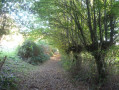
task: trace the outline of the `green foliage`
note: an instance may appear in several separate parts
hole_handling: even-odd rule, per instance
[[[42,54],[38,56],[34,56],[30,58],[28,58],[27,62],[31,64],[36,65],[40,63],[42,63],[47,60],[49,59],[49,55],[45,54]]]
[[[48,41],[44,39],[43,41],[42,39],[38,41],[38,44],[44,49],[44,53],[48,54],[49,56],[53,56],[53,55],[57,50],[58,49],[54,48],[50,45],[49,45]]]
[[[7,72],[2,72],[0,75],[0,90],[16,90],[17,89],[17,85],[16,81],[17,81],[16,77],[14,75]]]
[[[51,0],[48,1],[44,0],[40,0],[34,3],[35,7],[35,9],[34,9],[37,13],[45,22],[48,22],[49,27],[50,25],[49,31],[46,30],[46,38],[60,50],[60,52],[69,54],[72,52],[73,54],[77,53],[79,54],[82,52],[86,51],[90,53],[94,56],[97,67],[99,82],[103,82],[107,75],[106,72],[106,67],[105,58],[106,54],[113,45],[115,46],[115,42],[117,42],[117,36],[119,32],[117,24],[118,25],[119,24],[118,11],[118,6],[119,2],[115,0],[92,0],[92,2],[90,2],[90,0]],[[91,66],[95,65],[95,63],[93,63],[89,66]],[[47,2],[49,2],[48,5],[47,4],[46,6]],[[89,62],[87,61],[86,61],[87,63]]]
[[[54,9],[55,10],[53,3],[54,3],[54,0],[38,0],[40,1],[36,1],[34,4],[33,10],[34,9],[38,14],[39,12],[39,16],[44,19],[46,20],[50,18],[48,17],[52,17],[50,16],[56,11],[51,10]],[[35,10],[38,9],[37,11]]]
[[[66,70],[70,70],[71,66],[72,66],[72,62],[71,58],[65,55],[64,54],[61,58],[61,61],[63,66]]]
[[[119,52],[118,54],[119,50],[119,45],[117,46],[112,46],[108,52],[106,57],[105,60],[107,65],[108,71],[108,73],[112,74],[110,75],[115,75],[113,74],[118,75],[119,73]]]
[[[69,74],[73,77],[74,81],[83,81],[84,83],[88,83],[90,85],[90,89],[97,90],[97,88],[100,88],[100,86],[101,85],[97,86],[98,80],[97,68],[94,57],[89,53],[85,52],[81,52],[83,53],[79,54],[79,58],[76,60],[74,60],[74,58],[73,54],[70,53],[70,55],[63,55],[61,59],[62,61],[63,67],[71,73]],[[119,57],[118,59],[119,55],[118,51],[119,49],[118,49],[119,47],[118,46],[114,47],[116,46],[112,46],[108,52],[106,58],[105,57],[106,65],[107,65],[106,68],[108,68],[106,72],[108,72],[108,80],[105,79],[104,82],[105,80],[105,85],[107,85],[106,87],[107,89],[109,86],[107,86],[110,85],[110,89],[111,88],[117,87],[118,88],[119,79],[118,81],[119,68]],[[78,60],[79,62],[76,61]],[[99,83],[101,84],[103,83]],[[103,90],[103,87],[102,88]]]
[[[43,37],[42,33],[43,29],[41,27],[40,29],[34,30],[28,33],[28,35],[29,35],[31,40],[35,40],[39,38],[42,38]]]
[[[67,56],[66,55],[62,57],[62,63],[65,69],[69,71],[70,74],[73,79],[73,81],[80,81],[78,82],[82,81],[86,84],[87,84],[91,87],[90,89],[92,89],[92,87],[95,87],[92,85],[96,85],[98,81],[98,76],[97,72],[96,65],[94,58],[91,54],[86,52],[82,52],[81,54],[78,54],[78,59],[76,60],[74,60],[74,58],[73,54],[69,53],[71,54]],[[96,90],[95,88],[94,90]],[[97,89],[97,86],[96,87]]]
[[[7,35],[11,33],[9,32],[13,31],[11,29],[16,26],[13,19],[8,15],[5,13],[4,15],[3,13],[0,17],[0,22],[1,20],[0,25],[1,23],[0,28],[0,37],[4,36],[2,35]]]
[[[11,71],[7,69],[9,68],[5,68],[1,67],[0,69],[1,70],[0,73],[0,90],[16,90],[17,88],[17,84],[16,81],[17,83],[17,78],[10,72]],[[8,52],[1,51],[0,54],[0,66],[1,66],[2,62],[3,64],[2,66],[6,64],[6,61],[5,56],[9,55],[7,56],[11,57],[10,56],[12,57],[13,53],[12,54],[8,54]],[[4,58],[5,60],[5,62],[4,63],[3,62]]]
[[[43,50],[42,46],[36,44],[32,41],[28,41],[30,40],[26,41],[25,41],[21,47],[19,48],[18,55],[24,60],[32,64],[37,64],[45,61],[49,59],[49,56],[48,55],[44,53],[44,48]]]
[[[115,2],[114,1],[112,8],[111,7],[112,13],[111,14],[116,17],[119,17],[119,11],[118,7],[119,5],[119,1]]]

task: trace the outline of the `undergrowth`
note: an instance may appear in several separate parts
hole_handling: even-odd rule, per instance
[[[17,88],[17,83],[18,79],[15,77],[16,76],[11,73],[7,71],[2,71],[0,74],[0,90],[16,90]]]
[[[16,54],[17,53],[17,49],[12,50],[14,51],[2,51],[0,55],[0,61],[1,59],[0,64],[3,60],[4,56],[7,56],[7,60],[6,58],[5,62],[2,67],[0,73],[0,90],[18,90],[18,84],[20,80],[19,78],[22,76],[24,76],[28,75],[29,71],[36,70],[37,68],[37,67],[27,63],[28,62],[25,62],[19,58]]]
[[[0,57],[3,58],[6,56],[7,56],[7,58],[4,63],[0,73],[0,90],[18,90],[18,88],[16,88],[20,85],[18,85],[21,77],[23,76],[27,76],[30,71],[36,70],[39,68],[36,66],[34,66],[45,61],[49,59],[49,55],[52,53],[52,55],[50,56],[52,56],[56,49],[55,49],[52,51],[48,45],[44,46],[43,44],[37,44],[31,41],[26,41],[26,43],[25,41],[21,47],[19,46],[13,50],[12,51],[2,50],[4,51],[0,53]],[[0,59],[0,64],[2,61],[2,59]],[[51,50],[52,52],[50,52]],[[18,56],[17,54],[18,52]]]
[[[105,81],[103,86],[100,86],[103,84],[99,83],[98,82],[98,75],[95,61],[91,54],[86,52],[84,52],[79,55],[78,56],[78,60],[74,60],[76,59],[74,58],[72,53],[69,54],[71,55],[63,55],[61,59],[62,61],[62,63],[65,69],[69,72],[71,77],[72,77],[74,83],[76,81],[80,82],[84,82],[84,84],[88,85],[90,90],[119,90],[119,68],[118,64],[119,62],[117,62],[118,55],[115,56],[115,58],[113,54],[113,58],[112,56],[106,58],[107,62],[106,60],[107,66],[107,70],[108,74],[107,75],[107,79]],[[109,53],[107,53],[108,55],[109,56]],[[113,53],[114,54],[114,51]]]

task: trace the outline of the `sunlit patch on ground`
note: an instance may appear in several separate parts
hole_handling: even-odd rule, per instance
[[[57,61],[59,61],[61,56],[58,51],[54,53],[53,57],[50,57],[50,59]],[[56,60],[56,58],[57,58],[57,59]]]

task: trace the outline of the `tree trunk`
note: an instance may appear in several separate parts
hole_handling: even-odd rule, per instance
[[[82,59],[81,58],[78,53],[74,53],[73,56],[74,59],[73,60],[75,63],[75,65],[78,69],[81,68]]]
[[[104,60],[105,56],[105,55],[100,52],[95,54],[94,55],[97,67],[98,75],[98,81],[99,83],[103,83],[105,81],[106,77],[106,64]]]

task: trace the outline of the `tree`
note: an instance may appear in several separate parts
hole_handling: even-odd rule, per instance
[[[60,47],[66,51],[68,54],[71,50],[74,53],[76,53],[81,54],[79,53],[83,51],[87,51],[89,52],[94,56],[97,67],[98,72],[99,76],[99,82],[103,82],[106,77],[106,67],[105,58],[106,54],[110,48],[111,46],[115,45],[119,30],[117,25],[119,22],[119,11],[118,9],[119,5],[119,1],[113,0],[52,0],[48,1],[44,0],[41,0],[35,3],[35,10],[43,20],[47,20],[49,23],[50,29],[54,29],[54,30],[48,32],[49,33],[50,32],[51,37],[59,44],[60,43],[61,44]],[[66,49],[64,48],[67,47]],[[58,39],[58,43],[57,41]]]
[[[14,25],[14,21],[11,17],[6,8],[7,8],[6,5],[5,1],[3,0],[0,2],[0,41],[2,37],[2,36],[8,34],[9,34],[10,30],[10,28],[11,30]]]

